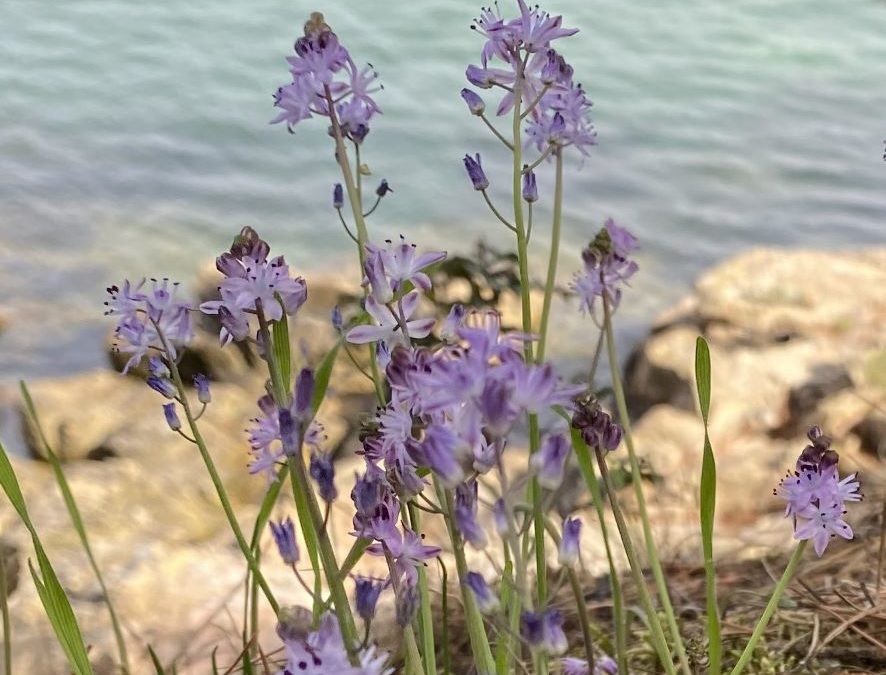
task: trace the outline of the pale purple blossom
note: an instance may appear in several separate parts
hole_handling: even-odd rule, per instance
[[[294,523],[289,516],[278,523],[273,520],[269,521],[269,527],[280,556],[284,563],[291,566],[299,562],[299,550],[296,539]]]
[[[547,437],[539,450],[530,456],[530,467],[542,487],[551,490],[558,488],[562,482],[567,459],[571,452],[571,445],[562,434],[554,434]]]
[[[500,605],[499,599],[492,591],[482,575],[476,572],[468,572],[465,579],[464,584],[470,589],[473,594],[480,612],[484,614],[491,614],[495,612],[499,609]]]
[[[575,567],[579,562],[582,521],[578,518],[567,518],[563,524],[561,540],[559,545],[558,554],[558,560],[561,566],[570,567]]]
[[[374,324],[355,326],[347,334],[347,340],[358,345],[373,342],[384,342],[390,349],[397,345],[409,346],[411,339],[420,339],[429,335],[435,323],[435,319],[410,319],[418,308],[420,297],[418,290],[413,290],[405,295],[395,306],[398,315],[389,307],[380,303],[372,296],[366,298],[365,307]]]
[[[589,313],[593,312],[596,299],[605,295],[613,310],[618,306],[622,292],[621,287],[631,278],[638,268],[637,263],[628,257],[636,247],[636,239],[626,230],[615,224],[610,218],[592,243],[582,251],[583,269],[575,275],[571,287],[578,297],[581,311]]]
[[[395,536],[389,536],[382,542],[369,545],[365,551],[373,555],[385,555],[385,548],[394,560],[394,572],[397,578],[412,584],[416,583],[418,579],[418,566],[423,564],[427,560],[437,557],[441,551],[440,547],[425,545],[421,536],[410,529],[405,528],[401,534],[398,530]]]

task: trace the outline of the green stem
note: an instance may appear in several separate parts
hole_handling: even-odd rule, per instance
[[[453,553],[455,558],[460,589],[471,646],[478,675],[492,675],[495,671],[495,665],[482,617],[472,591],[466,586],[465,581],[468,571],[467,563],[461,538],[456,528],[453,516],[454,510],[452,492],[443,488],[435,477],[435,483],[441,503],[446,512],[445,519],[453,549]]]
[[[168,365],[194,440],[197,446],[222,506],[226,517],[249,567],[275,614],[279,614],[279,604],[276,600],[243,534],[234,512],[222,481],[192,412],[187,395],[176,361],[172,358],[173,350],[159,326],[155,321],[154,325],[167,356]]]
[[[632,542],[626,521],[617,500],[615,489],[610,478],[606,462],[600,449],[595,447],[595,454],[605,488],[609,497],[611,509],[621,538],[624,550],[628,558],[630,568],[643,609],[647,616],[653,645],[666,672],[672,674],[676,672],[661,625],[643,576],[641,564]]]
[[[422,643],[421,653],[425,671],[425,675],[436,675],[436,652],[432,611],[427,572],[426,567],[420,566],[418,570],[419,574],[419,589],[421,598],[420,611],[420,628]],[[411,529],[415,532],[419,532],[421,523],[419,510],[410,502],[408,509]]]
[[[648,556],[656,586],[673,640],[681,668],[686,675],[691,675],[691,671],[660,561],[654,541],[643,489],[640,465],[634,447],[626,401],[620,373],[612,320],[612,311],[608,297],[603,293],[604,326],[613,390],[620,421],[624,429],[624,438],[628,453],[632,477],[632,483],[636,497]]]
[[[809,540],[803,540],[798,543],[781,578],[774,589],[767,605],[736,665],[732,670],[730,675],[739,675],[749,663],[756,647],[778,605],[781,598],[794,574]]]
[[[556,150],[555,155],[555,187],[550,252],[547,275],[544,291],[544,296],[536,358],[537,363],[543,363],[547,341],[548,327],[559,256],[563,194],[563,159],[561,150]]]

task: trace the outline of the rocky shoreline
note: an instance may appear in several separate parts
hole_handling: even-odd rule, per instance
[[[697,486],[703,432],[695,408],[693,365],[695,336],[703,333],[710,342],[713,368],[711,436],[718,462],[718,550],[725,554],[758,555],[768,547],[788,544],[790,535],[770,491],[797,453],[808,425],[819,424],[834,438],[847,471],[861,470],[868,495],[882,494],[886,437],[886,249],[834,252],[759,249],[742,254],[704,273],[686,299],[657,319],[648,337],[630,354],[625,375],[637,447],[648,468],[651,511],[669,557],[696,559]],[[204,672],[205,658],[216,644],[225,644],[242,609],[243,563],[230,537],[200,459],[188,443],[165,428],[157,395],[136,379],[105,369],[61,379],[35,381],[29,385],[51,443],[63,460],[99,561],[135,645],[153,644],[164,660],[193,653],[193,672]],[[213,380],[213,402],[201,424],[223,478],[248,530],[266,485],[246,473],[245,429],[264,381],[250,353],[220,348],[207,325],[199,334],[184,371],[208,373]],[[114,648],[104,608],[36,438],[14,391],[2,393],[8,418],[23,420],[24,454],[12,458],[36,524],[98,660]],[[375,407],[369,386],[344,357],[339,359],[327,400],[319,414],[338,458],[339,504],[333,510],[331,533],[345,533],[351,521],[347,501],[355,465],[352,453],[361,417]],[[60,672],[62,659],[46,648],[50,631],[31,583],[22,577],[11,596],[17,672]],[[308,363],[316,363],[335,338],[328,312],[349,290],[332,280],[311,285],[310,299],[293,328],[293,343]],[[0,549],[9,569],[24,569],[30,545],[11,507],[0,499]],[[285,567],[267,562],[271,585],[284,589],[284,603],[305,602]],[[602,570],[601,545],[586,536],[584,558],[592,572]],[[336,545],[347,548],[349,537],[339,536]],[[117,370],[123,364],[108,352]]]

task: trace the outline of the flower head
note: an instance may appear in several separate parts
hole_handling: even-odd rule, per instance
[[[283,561],[288,565],[295,565],[299,560],[299,551],[296,538],[294,525],[292,519],[288,517],[280,522],[269,521],[269,526],[279,553]]]
[[[584,267],[582,271],[576,274],[572,283],[572,289],[578,295],[582,311],[592,312],[596,298],[605,296],[614,310],[618,305],[621,297],[621,285],[627,282],[638,269],[637,263],[628,257],[637,246],[637,240],[631,233],[615,224],[613,220],[609,218],[596,237],[582,253]]]
[[[840,478],[838,470],[839,455],[831,448],[831,439],[823,435],[819,427],[812,427],[807,435],[811,443],[805,447],[798,458],[794,471],[784,478],[774,492],[786,501],[785,515],[794,517],[794,537],[798,540],[811,540],[818,556],[822,556],[830,540],[836,536],[849,540],[854,536],[852,528],[843,518],[846,514],[845,503],[862,500],[862,495],[858,492],[860,485],[855,474]]]
[[[384,587],[384,581],[367,577],[359,576],[354,578],[355,584],[355,607],[358,615],[365,621],[370,622],[374,617],[377,603],[380,595]]]

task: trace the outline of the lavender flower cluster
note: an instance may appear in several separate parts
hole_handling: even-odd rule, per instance
[[[863,496],[859,493],[860,485],[855,473],[840,478],[838,470],[839,455],[831,446],[831,439],[823,434],[822,430],[817,426],[810,429],[807,436],[810,442],[801,453],[797,460],[795,470],[783,478],[774,492],[786,501],[785,516],[794,517],[794,537],[798,540],[811,540],[818,557],[823,554],[832,538],[836,536],[849,540],[854,537],[852,527],[844,520],[846,502],[859,502]]]
[[[381,578],[354,575],[354,609],[367,631],[360,645],[347,638],[354,622],[330,590],[335,614],[282,607],[277,620],[287,662],[281,674],[390,675],[388,657],[367,642],[381,596],[390,590],[398,624],[406,631],[412,628],[421,603],[421,567],[441,554],[440,542],[426,542],[413,516],[417,507],[444,516],[456,553],[466,545],[484,552],[496,535],[515,560],[522,560],[518,539],[533,526],[533,515],[546,516],[539,501],[534,515],[517,508],[506,488],[504,455],[527,419],[533,444],[526,469],[534,490],[554,491],[562,484],[574,449],[563,417],[600,461],[621,445],[626,430],[605,411],[584,385],[567,384],[533,347],[544,335],[506,330],[498,313],[455,304],[441,321],[424,313],[426,295],[432,292],[431,270],[446,259],[446,252],[422,252],[404,238],[375,243],[366,239],[363,204],[354,203],[363,291],[362,307],[347,320],[337,307],[332,322],[348,348],[368,344],[379,406],[360,430],[362,466],[350,495],[354,510],[351,534],[367,554],[384,559],[389,572]],[[219,299],[202,303],[198,311],[218,318],[220,341],[254,344],[271,377],[247,433],[251,457],[249,473],[263,475],[270,486],[289,467],[303,532],[326,537],[326,519],[311,524],[316,492],[327,511],[338,497],[333,460],[323,450],[326,432],[315,416],[317,383],[313,369],[304,366],[291,382],[281,371],[275,327],[296,317],[307,298],[307,283],[248,226],[217,259]],[[473,27],[485,40],[478,65],[468,66],[466,77],[476,88],[503,90],[496,115],[514,112],[515,125],[541,154],[531,166],[515,161],[516,216],[540,198],[533,168],[570,145],[584,155],[597,140],[588,116],[591,104],[569,65],[551,44],[578,31],[562,27],[562,19],[518,0],[519,16],[504,20],[497,7],[484,9]],[[320,14],[313,14],[288,60],[293,81],[275,94],[276,119],[290,128],[315,115],[329,117],[339,165],[347,166],[344,141],[360,146],[379,107],[370,95],[379,90],[372,68],[360,69]],[[192,305],[176,298],[177,285],[165,280],[110,287],[107,313],[116,316],[118,348],[129,356],[124,372],[147,360],[147,384],[169,401],[162,407],[169,427],[199,446],[196,420],[177,368],[182,349],[192,339]],[[861,500],[855,474],[840,479],[830,440],[815,426],[793,472],[783,479],[775,493],[786,500],[798,540],[811,539],[819,556],[834,536],[851,539],[854,533],[843,517],[845,503]],[[583,266],[570,284],[582,312],[593,314],[599,298],[606,305],[605,322],[620,303],[623,287],[637,271],[637,238],[609,218],[581,254]],[[539,658],[564,655],[569,647],[560,611],[526,594],[519,604],[519,639]],[[461,559],[460,582],[478,609],[496,627],[507,621],[500,593]],[[567,515],[558,533],[558,562],[567,575],[580,569],[582,520]],[[294,521],[288,517],[268,524],[281,558],[302,582],[298,566],[301,557]],[[560,662],[563,675],[598,675],[619,672],[615,661],[586,645],[586,659],[567,657]],[[485,196],[489,182],[478,154],[463,158],[472,185]],[[474,90],[461,91],[471,113],[485,119],[486,103]],[[212,400],[206,376],[194,378],[195,396],[204,409]],[[539,430],[538,416],[554,408],[559,414],[551,424]],[[345,198],[342,185],[335,185],[332,205],[341,213]],[[499,491],[487,496],[486,475],[497,472]],[[330,588],[337,582],[333,560],[323,559]],[[385,179],[375,193],[379,201],[391,189]],[[349,182],[347,199],[363,199]],[[495,132],[514,153],[522,148]],[[496,213],[521,238],[525,233]],[[186,413],[186,430],[177,411]]]

